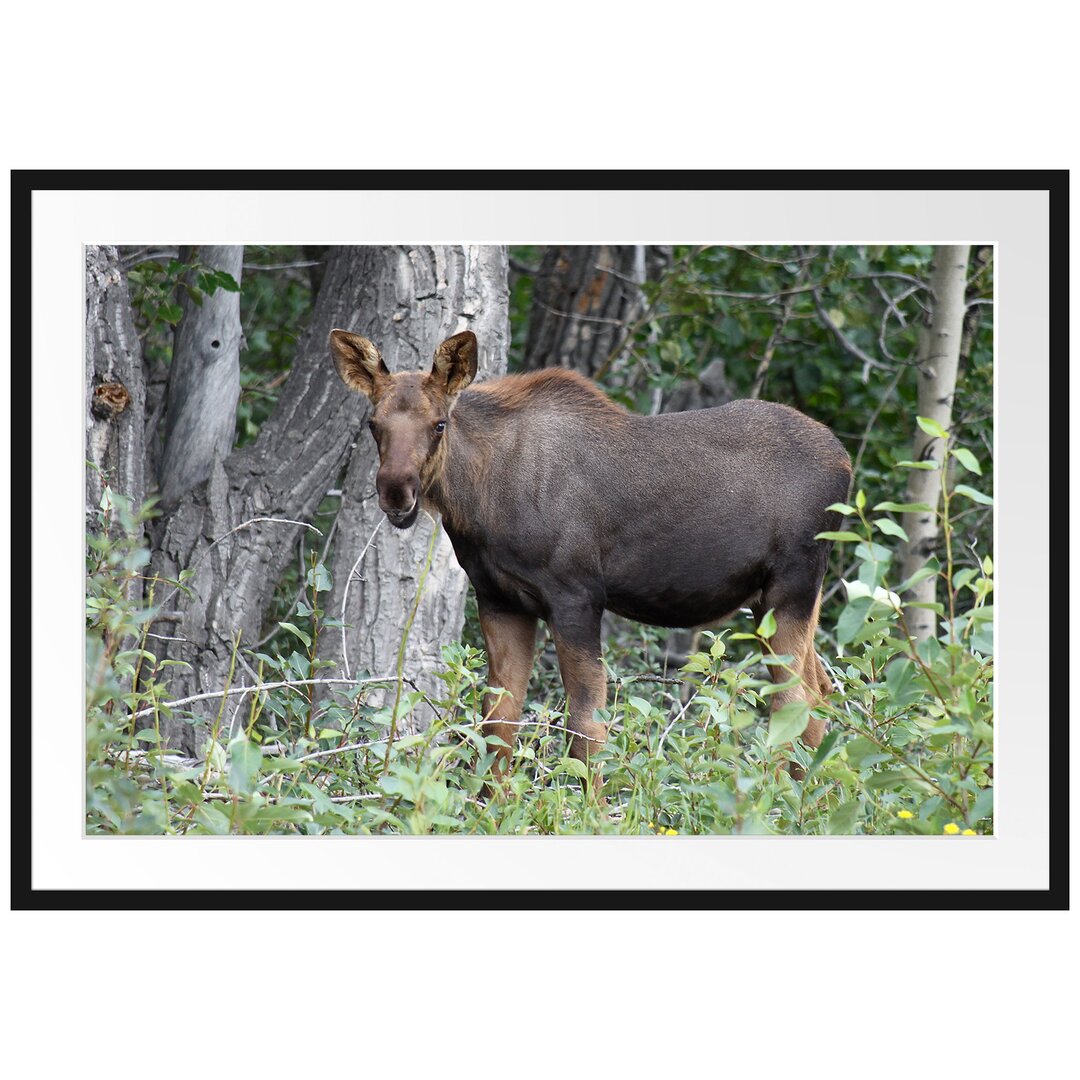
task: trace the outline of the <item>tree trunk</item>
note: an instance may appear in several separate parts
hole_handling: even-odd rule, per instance
[[[85,371],[86,419],[86,512],[88,525],[92,523],[106,483],[115,491],[128,497],[137,512],[145,497],[143,429],[144,387],[141,348],[134,324],[129,291],[116,248],[89,244],[85,251],[87,305]]]
[[[969,246],[939,246],[935,251],[930,283],[934,299],[931,316],[921,335],[918,365],[918,415],[934,420],[946,430],[950,429],[962,338]],[[939,467],[932,470],[911,470],[906,501],[929,504],[935,512],[910,512],[903,515],[902,525],[909,538],[900,574],[902,579],[909,577],[925,563],[936,547],[939,532],[936,512],[940,499],[942,469],[947,467],[941,440],[916,427],[913,459],[926,460],[937,459]],[[913,607],[907,615],[907,626],[915,639],[922,640],[936,636],[937,621],[933,610]],[[937,577],[929,577],[908,591],[906,600],[927,603],[935,602]]]
[[[627,325],[642,308],[641,285],[647,277],[647,249],[643,246],[616,246],[560,245],[547,248],[534,282],[532,305],[522,364],[524,371],[553,366],[570,367],[590,377],[608,368],[625,342]]]
[[[507,272],[509,255],[503,246],[375,248],[369,273],[371,291],[356,320],[340,324],[376,342],[390,371],[429,369],[436,346],[452,334],[470,328],[479,338],[478,381],[504,374],[509,340]],[[414,603],[435,523],[423,513],[414,528],[401,532],[386,524],[374,490],[378,462],[372,439],[362,430],[343,485],[342,505],[337,518],[332,567],[333,589],[325,603],[326,614],[349,624],[345,630],[326,630],[319,655],[337,662],[339,673],[354,676],[361,670],[383,675],[394,671],[406,621]],[[441,647],[461,635],[468,579],[457,563],[447,536],[440,532],[405,652],[404,671],[429,697],[443,686],[433,673],[441,667]],[[424,708],[404,723],[404,731],[428,718]],[[371,540],[359,566],[356,560]]]
[[[371,248],[338,248],[329,253],[324,286],[317,299],[310,328],[301,342],[277,406],[252,444],[213,464],[208,481],[188,491],[172,514],[151,563],[153,572],[175,580],[188,567],[195,572],[183,590],[165,598],[166,633],[181,640],[169,643],[168,656],[191,666],[168,668],[170,691],[176,698],[225,688],[237,633],[240,641],[233,684],[252,681],[242,653],[259,639],[265,613],[284,568],[292,557],[302,522],[309,522],[329,487],[337,480],[361,419],[361,405],[343,389],[327,353],[329,330],[357,318],[364,302]],[[162,727],[172,747],[191,753],[199,748],[205,733],[176,716]],[[206,723],[213,722],[219,702],[210,700],[195,716]]]
[[[331,487],[335,486],[359,436],[359,459],[373,460],[374,447],[361,431],[367,401],[343,387],[330,360],[327,345],[330,329],[404,324],[416,327],[417,336],[403,334],[380,342],[388,362],[419,367],[429,361],[437,341],[419,340],[421,323],[413,311],[439,312],[434,324],[458,328],[486,307],[486,292],[477,285],[464,287],[492,257],[487,248],[398,249],[357,247],[330,249],[310,328],[303,338],[279,402],[254,443],[213,464],[208,481],[185,494],[171,516],[151,567],[156,574],[175,579],[185,567],[194,571],[184,591],[166,597],[164,617],[173,619],[168,655],[192,666],[169,668],[170,692],[175,698],[223,689],[228,679],[235,641],[240,637],[232,685],[251,685],[255,677],[242,652],[260,638],[265,614],[283,570],[293,556],[298,536]],[[162,727],[170,746],[190,753],[198,750],[218,713],[219,701],[213,700],[196,707],[197,727],[177,716]],[[501,358],[505,350],[505,253],[501,253],[502,277],[486,286],[503,299],[502,343],[492,331],[490,354]],[[408,610],[382,612],[396,629],[387,633],[398,638]],[[337,528],[344,541],[356,534],[347,515]],[[444,641],[461,629],[458,606],[441,623],[457,622]],[[411,574],[427,549],[420,547],[420,555],[401,556]],[[424,545],[423,534],[413,529],[413,543]],[[226,731],[232,714],[231,706],[222,713]],[[345,493],[347,505],[360,500]],[[375,601],[369,595],[365,618]],[[432,580],[433,596],[441,588]],[[332,596],[325,610],[334,611]]]
[[[185,289],[180,302],[184,312],[176,332],[169,376],[164,448],[160,464],[161,506],[167,511],[173,509],[184,494],[209,477],[214,462],[227,458],[235,442],[236,411],[240,393],[239,357],[242,339],[239,293],[219,288],[212,295],[203,293],[201,304],[196,304]],[[239,284],[243,259],[243,246],[207,246],[196,250],[201,265],[228,272]],[[191,262],[195,253],[189,248],[180,250],[180,261]]]

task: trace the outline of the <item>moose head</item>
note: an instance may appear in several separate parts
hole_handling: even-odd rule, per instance
[[[368,426],[377,443],[380,461],[376,482],[380,507],[394,527],[405,529],[414,524],[421,507],[422,494],[438,471],[444,455],[446,435],[456,397],[474,379],[477,369],[477,339],[470,330],[453,335],[437,347],[430,372],[390,373],[375,345],[367,338],[335,328],[330,335],[330,350],[339,376],[349,388],[364,394],[373,406]]]

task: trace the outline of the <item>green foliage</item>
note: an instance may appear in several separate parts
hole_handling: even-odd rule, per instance
[[[916,394],[915,357],[929,247],[804,249],[676,248],[670,272],[647,286],[648,311],[631,330],[631,350],[603,375],[610,394],[641,410],[719,357],[737,396],[749,394],[772,342],[761,396],[794,404],[834,428],[857,462],[855,493],[835,509],[850,520],[833,531],[833,580],[818,644],[838,689],[823,706],[792,703],[769,716],[773,672],[792,663],[771,650],[775,618],[707,635],[674,678],[652,659],[663,651],[665,631],[616,622],[608,643],[610,739],[595,761],[603,776],[606,805],[599,802],[579,762],[566,756],[565,701],[551,650],[541,650],[507,783],[485,799],[498,742],[481,734],[484,659],[474,613],[460,642],[445,647],[442,691],[428,700],[404,680],[342,682],[316,652],[321,634],[341,626],[321,608],[331,584],[324,552],[306,550],[280,591],[267,642],[243,651],[261,686],[213,704],[217,721],[197,760],[182,759],[160,743],[161,716],[186,714],[168,705],[169,662],[154,655],[151,619],[169,594],[186,583],[146,580],[142,524],[153,508],[136,513],[108,489],[88,543],[87,644],[87,831],[116,833],[350,833],[891,834],[990,833],[993,825],[992,409],[990,320],[972,308],[951,431],[932,433],[942,440],[941,548],[907,581],[897,581],[906,472],[939,464],[911,460]],[[238,441],[254,438],[273,405],[310,309],[311,281],[299,270],[244,271],[241,301],[247,343]],[[138,305],[152,337],[168,327],[181,266],[140,264]],[[916,644],[908,633],[904,590],[927,577],[936,581],[939,636]],[[515,249],[511,293],[512,350],[523,347],[537,249]],[[973,301],[991,296],[993,266],[976,259],[968,294]],[[829,722],[827,736],[815,751],[798,740],[815,713]],[[300,260],[300,249],[266,249],[250,256],[272,265]],[[840,344],[835,331],[887,367],[864,365]],[[409,719],[422,713],[436,718],[418,734]],[[792,757],[802,769],[801,780],[787,771]]]
[[[245,265],[241,293],[241,323],[244,328],[245,344],[241,367],[241,392],[237,422],[237,447],[255,440],[262,425],[272,412],[289,371],[301,336],[310,323],[313,300],[310,253],[301,248],[249,246],[245,250]]]
[[[174,258],[165,263],[154,259],[141,261],[128,274],[134,312],[141,322],[144,336],[155,329],[160,322],[174,327],[182,318],[182,309],[177,301],[179,292],[183,291],[197,305],[202,305],[205,295],[213,295],[219,288],[232,292],[239,292],[240,286],[229,273],[203,265],[197,258],[187,262]]]
[[[139,520],[107,492],[99,534],[91,537],[88,639],[87,829],[96,832],[175,833],[635,834],[956,834],[992,832],[993,671],[991,634],[993,563],[988,556],[974,569],[928,563],[945,599],[941,637],[915,644],[906,630],[905,606],[891,589],[892,539],[872,514],[888,510],[856,495],[852,535],[858,569],[834,630],[841,654],[830,670],[840,689],[813,712],[827,719],[830,732],[815,751],[797,741],[812,715],[809,705],[795,700],[768,716],[768,702],[779,687],[794,685],[793,658],[772,652],[775,619],[768,612],[753,632],[708,633],[674,680],[644,670],[616,677],[606,719],[610,739],[593,763],[601,771],[606,804],[599,801],[581,763],[566,756],[565,705],[554,685],[525,711],[510,773],[502,786],[490,775],[499,741],[482,735],[484,657],[478,649],[458,642],[443,648],[442,692],[430,700],[404,681],[359,678],[350,685],[319,683],[318,635],[332,624],[318,604],[333,582],[313,553],[304,594],[284,632],[301,647],[282,653],[248,652],[262,682],[236,709],[229,696],[232,728],[219,722],[197,761],[178,758],[160,745],[159,718],[168,711],[162,667],[145,645],[155,595],[169,584],[153,581],[145,602],[130,601],[126,590],[147,558],[137,536]],[[401,721],[422,709],[435,718],[417,734]],[[110,513],[122,516],[121,537],[109,539]],[[394,738],[393,703],[400,694],[399,736]],[[768,674],[776,666],[793,676],[776,684]],[[788,773],[790,759],[802,767],[801,780]],[[948,529],[949,497],[940,515]]]

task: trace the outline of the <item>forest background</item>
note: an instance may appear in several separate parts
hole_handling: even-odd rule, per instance
[[[864,247],[167,248],[87,248],[88,830],[92,832],[583,832],[978,833],[993,829],[992,496],[993,397],[992,248]],[[608,804],[598,805],[564,746],[562,692],[550,647],[541,647],[508,798],[485,801],[481,793],[493,750],[478,733],[484,666],[474,609],[445,537],[430,521],[404,535],[380,527],[373,492],[374,447],[363,431],[364,405],[338,384],[325,345],[332,325],[356,330],[377,341],[391,369],[426,366],[436,343],[468,324],[481,338],[481,378],[560,363],[596,379],[613,398],[639,412],[708,407],[742,396],[786,401],[831,426],[852,454],[856,481],[834,544],[818,647],[839,690],[828,708],[830,732],[797,781],[783,767],[808,717],[799,711],[767,719],[769,626],[737,621],[697,639],[611,619],[606,653],[612,738],[602,760]]]

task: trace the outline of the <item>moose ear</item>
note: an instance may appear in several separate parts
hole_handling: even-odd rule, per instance
[[[448,338],[435,351],[433,364],[429,379],[442,387],[448,397],[454,397],[468,386],[476,375],[478,353],[476,336],[470,331],[465,331]]]
[[[330,349],[338,375],[347,386],[372,398],[388,384],[391,377],[376,346],[366,338],[335,328],[330,334]]]

